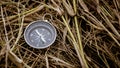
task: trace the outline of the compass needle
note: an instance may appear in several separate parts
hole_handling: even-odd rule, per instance
[[[45,44],[46,42],[46,41],[42,36],[41,39]]]
[[[36,32],[40,37],[44,44],[46,42],[42,35],[37,31],[39,30],[35,30]]]
[[[37,29],[35,30],[38,35],[41,36],[41,35],[38,31]]]

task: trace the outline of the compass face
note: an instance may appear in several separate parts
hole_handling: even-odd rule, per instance
[[[53,43],[54,43],[54,42],[56,38],[56,30],[53,25],[46,21],[37,20],[39,21],[35,21],[28,25],[26,29],[25,28],[24,36],[25,40],[27,43],[29,45],[34,48],[40,49],[45,48],[49,46]]]

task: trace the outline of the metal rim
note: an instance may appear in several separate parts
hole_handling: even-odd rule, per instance
[[[32,47],[38,49],[42,49],[46,48],[50,46],[55,42],[57,34],[55,27],[50,23],[46,20],[36,20],[38,21],[34,21],[30,23],[30,24],[26,26],[24,33],[24,38],[27,44]],[[44,22],[50,25],[53,29],[55,33],[54,39],[53,40],[50,44],[43,47],[36,47],[31,45],[27,40],[26,36],[26,32],[31,25],[39,21],[40,22]]]

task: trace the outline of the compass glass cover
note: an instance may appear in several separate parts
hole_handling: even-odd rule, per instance
[[[49,46],[55,41],[56,37],[56,30],[53,25],[48,22],[44,21],[37,21],[33,22],[27,26],[26,30],[25,28],[24,36],[25,40],[27,43],[29,45],[34,48],[39,48],[37,49],[45,48]]]

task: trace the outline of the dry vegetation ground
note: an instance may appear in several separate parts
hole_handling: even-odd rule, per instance
[[[22,68],[26,67],[27,68],[82,68],[120,68],[120,0],[0,0],[0,68],[18,68],[16,67]],[[45,49],[35,49],[27,45],[23,37],[24,30],[27,25],[31,22],[37,20],[48,20],[54,25],[57,30],[57,38],[54,44],[51,46]]]

